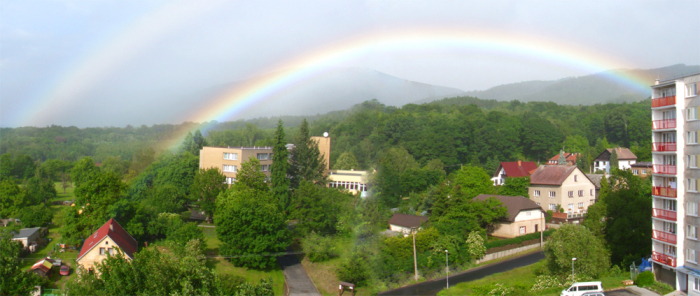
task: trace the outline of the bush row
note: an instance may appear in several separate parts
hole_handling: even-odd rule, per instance
[[[500,247],[513,244],[519,244],[525,241],[536,239],[540,239],[540,234],[541,233],[537,232],[513,238],[494,241],[489,242],[485,243],[485,247],[488,249]],[[550,236],[554,230],[551,229],[544,231],[544,237]]]

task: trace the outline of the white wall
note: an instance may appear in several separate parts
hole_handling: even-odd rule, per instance
[[[540,220],[544,218],[544,215],[540,209],[533,209],[535,210],[522,211],[516,216],[514,221],[517,222],[531,220]]]

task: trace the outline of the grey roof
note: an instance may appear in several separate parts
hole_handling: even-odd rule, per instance
[[[522,196],[509,196],[493,195],[481,194],[473,198],[475,200],[484,201],[490,197],[492,197],[500,201],[503,205],[507,207],[508,215],[506,219],[511,222],[515,221],[516,216],[522,211],[527,210],[539,209],[543,209],[533,201],[529,199]]]
[[[600,189],[601,185],[601,181],[604,174],[585,174],[593,183],[596,189]]]
[[[652,162],[636,162],[636,163],[631,165],[631,167],[637,167],[648,168],[652,168]]]
[[[428,217],[398,213],[395,213],[389,221],[389,224],[410,228],[413,227],[420,227],[422,222],[426,222],[428,219]]]
[[[40,230],[42,228],[38,227],[36,228],[29,228],[21,229],[19,233],[14,235],[14,238],[22,238],[29,237]]]

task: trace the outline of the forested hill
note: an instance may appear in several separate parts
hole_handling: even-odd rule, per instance
[[[606,77],[613,76],[636,77],[646,85],[653,85],[655,79],[668,79],[681,75],[700,72],[700,66],[679,64],[655,69],[615,70],[578,77],[572,77],[547,81],[527,81],[496,86],[486,90],[465,92],[461,95],[476,97],[487,100],[509,101],[518,100],[522,102],[540,101],[545,102],[554,102],[560,104],[581,105],[590,105],[598,103],[623,102],[634,102],[646,99],[651,92],[650,87],[645,89],[636,89]],[[427,103],[439,98],[419,100],[417,103]]]
[[[588,162],[605,148],[615,146],[630,147],[641,161],[651,159],[650,99],[639,102],[583,106],[558,105],[550,102],[500,102],[469,97],[456,97],[422,105],[410,104],[399,108],[384,105],[376,101],[367,101],[348,110],[310,117],[312,135],[320,135],[327,130],[332,138],[331,167],[341,153],[352,152],[362,168],[375,167],[381,160],[384,151],[392,147],[403,147],[423,166],[437,158],[446,166],[456,167],[460,164],[478,164],[492,171],[500,161],[531,160],[543,162],[557,153],[565,145],[567,152],[583,152]],[[35,160],[59,159],[73,161],[89,155],[98,163],[109,157],[119,157],[123,160],[130,160],[142,154],[136,153],[152,146],[157,151],[165,149],[162,143],[183,128],[197,128],[196,124],[184,123],[180,125],[161,125],[119,128],[84,128],[52,126],[44,128],[4,128],[0,130],[0,154],[10,153],[14,155],[26,154]],[[226,146],[272,145],[272,128],[279,118],[268,118],[245,121],[219,123],[215,128],[204,134],[209,145]],[[296,126],[302,117],[283,117],[287,127],[287,139],[290,143],[296,133]]]

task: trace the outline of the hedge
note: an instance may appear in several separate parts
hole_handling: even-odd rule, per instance
[[[513,238],[494,241],[489,242],[485,243],[485,247],[488,249],[514,244],[519,244],[525,241],[536,239],[540,239],[540,232],[535,232],[537,233],[533,233]],[[551,229],[544,231],[543,236],[546,237],[550,236],[553,233],[554,229]]]

